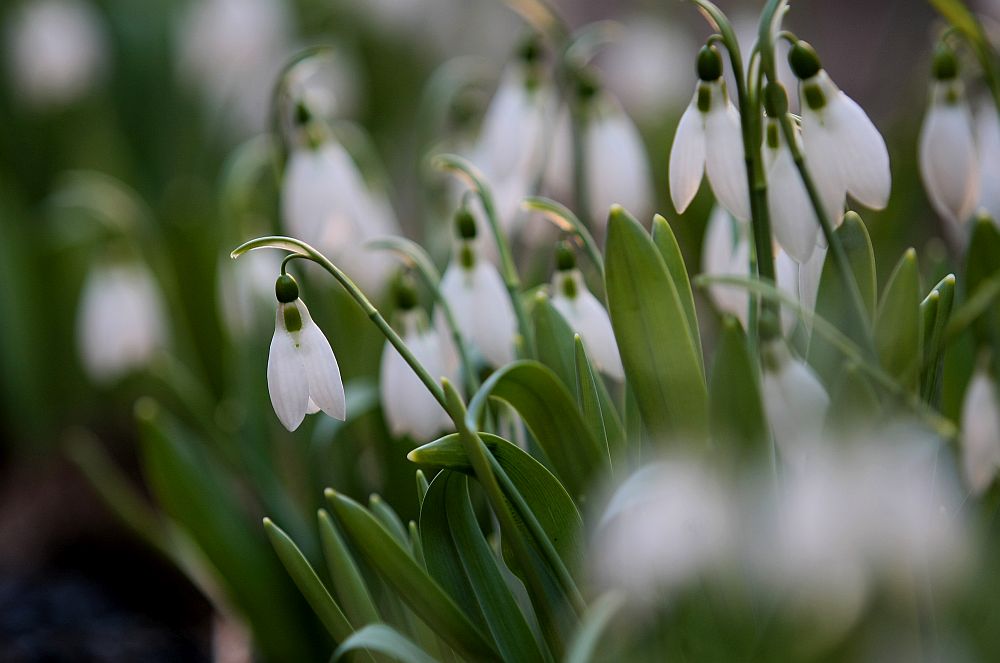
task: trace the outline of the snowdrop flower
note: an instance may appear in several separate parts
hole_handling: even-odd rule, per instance
[[[101,18],[88,3],[77,0],[41,0],[34,2],[26,3],[14,13],[6,31],[8,39],[8,65],[13,83],[18,93],[17,97],[37,106],[61,106],[75,101],[88,92],[103,73],[108,59],[107,39]]]
[[[720,206],[716,206],[709,215],[702,251],[701,269],[703,273],[715,276],[736,276],[745,278],[750,276],[748,224],[736,220]],[[736,316],[746,326],[748,317],[749,295],[745,288],[727,285],[716,284],[709,286],[709,295],[719,311]]]
[[[196,0],[186,11],[177,27],[176,34],[180,75],[202,94],[211,110],[225,117],[224,128],[235,133],[263,129],[266,123],[273,83],[291,47],[292,31],[292,18],[285,0]]]
[[[308,140],[292,150],[285,171],[281,193],[282,215],[287,231],[334,258],[369,295],[377,295],[386,285],[394,267],[392,259],[384,253],[363,248],[364,242],[377,237],[398,233],[398,225],[390,204],[381,194],[369,188],[351,156],[340,143],[324,135],[319,124],[307,122],[304,131],[313,132]]]
[[[769,118],[766,127],[765,158],[767,166],[767,198],[775,237],[787,254],[797,262],[804,263],[810,258],[816,246],[820,230],[820,226],[807,191],[799,175],[790,149],[776,119]],[[835,218],[836,205],[828,213],[831,218]]]
[[[744,159],[743,139],[738,112],[729,99],[722,76],[723,70],[721,56],[713,46],[705,46],[699,54],[697,67],[700,80],[690,104],[682,116],[671,148],[669,164],[669,178],[671,198],[678,213],[683,212],[688,207],[698,190],[703,174],[707,175],[717,202],[737,219],[745,221],[750,218],[749,194]]]
[[[274,274],[279,271],[281,261],[276,252],[257,251],[236,261],[227,258],[219,265],[218,298],[221,316],[231,334],[238,337],[244,337],[259,329],[264,319],[270,318],[270,310],[273,300]]]
[[[992,99],[986,99],[981,102],[976,115],[976,142],[979,148],[979,174],[980,178],[979,191],[980,196],[979,205],[987,210],[993,219],[1000,219],[1000,187],[996,186],[1000,179],[1000,117]]]
[[[961,81],[958,77],[958,65],[953,53],[942,46],[935,55],[933,73],[935,79],[931,86],[931,104],[923,123],[920,136],[919,162],[921,175],[930,200],[939,214],[952,223],[964,223],[972,213],[978,201],[979,174],[972,120],[965,98]]]
[[[567,322],[574,332],[579,334],[588,354],[596,368],[613,379],[620,381],[624,380],[624,372],[617,344],[608,313],[604,307],[592,293],[588,290],[581,273],[576,267],[575,256],[568,246],[562,243],[557,251],[557,269],[552,286],[553,293],[552,304]]]
[[[442,431],[452,427],[451,419],[402,356],[388,341],[383,352],[380,367],[380,389],[382,408],[391,433],[398,437],[408,435],[416,440],[427,441]],[[456,354],[447,335],[429,326],[425,313],[418,309],[416,294],[408,283],[400,284],[397,294],[402,330],[401,337],[416,359],[435,377],[447,377],[458,385],[458,363]]]
[[[889,157],[884,139],[860,106],[837,87],[822,68],[818,56],[809,44],[800,40],[789,52],[789,62],[800,83],[802,122],[802,138],[805,156],[824,201],[839,201],[841,206],[848,192],[863,205],[875,209],[884,208],[888,202],[891,185]],[[839,214],[831,220],[839,224]]]
[[[965,395],[962,410],[962,457],[965,480],[974,494],[981,496],[993,482],[1000,467],[1000,402],[996,382],[990,374],[988,362],[981,361],[972,378]]]
[[[661,592],[676,591],[703,574],[720,568],[732,550],[737,522],[733,500],[724,483],[707,468],[691,459],[674,458],[650,464],[632,475],[615,493],[602,516],[595,544],[595,574],[602,583],[625,590],[629,596],[640,601],[654,601]]]
[[[168,336],[164,302],[153,276],[145,265],[138,262],[111,265],[97,264],[92,267],[83,287],[77,322],[77,337],[79,351],[85,370],[92,379],[99,382],[110,382],[148,365],[156,352],[166,346]]]
[[[274,288],[278,301],[275,331],[271,342],[267,367],[267,381],[272,405],[281,423],[290,431],[297,430],[305,416],[321,410],[335,419],[344,420],[346,416],[346,397],[338,364],[328,340],[312,319],[306,306],[298,297],[298,286],[290,275],[280,275]]]
[[[762,392],[764,408],[771,426],[775,442],[782,454],[793,467],[800,467],[812,450],[802,441],[819,433],[823,428],[829,403],[827,392],[811,368],[804,362],[791,356],[783,341],[778,340],[773,343],[765,350]]]
[[[455,257],[444,273],[440,287],[442,294],[449,303],[461,333],[492,366],[501,366],[513,360],[517,323],[507,290],[496,268],[478,254],[475,246],[476,230],[475,218],[465,209],[461,209],[456,216],[456,227],[459,239]]]

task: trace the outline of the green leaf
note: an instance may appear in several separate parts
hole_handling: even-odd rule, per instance
[[[505,401],[518,412],[545,454],[553,469],[573,495],[580,499],[593,487],[592,480],[606,475],[609,468],[607,453],[584,422],[573,397],[555,374],[542,364],[532,361],[517,361],[494,372],[469,403],[469,411],[476,421],[485,408],[487,399],[491,397]]]
[[[535,330],[535,338],[538,360],[551,369],[560,379],[567,388],[571,388],[575,383],[574,350],[573,343],[573,330],[552,304],[548,296],[543,292],[537,292],[531,314]]]
[[[595,600],[584,616],[579,628],[574,635],[567,653],[564,659],[564,663],[588,663],[597,659],[597,650],[605,636],[605,629],[624,604],[624,597],[615,593],[608,593]]]
[[[360,626],[380,621],[379,613],[362,574],[347,545],[327,511],[320,508],[318,512],[318,523],[321,543],[329,574],[333,584],[334,591],[350,622],[355,625]]]
[[[869,235],[861,218],[852,211],[844,215],[844,222],[835,232],[846,252],[852,275],[858,286],[867,318],[863,326],[859,326],[850,291],[846,290],[835,260],[828,254],[822,270],[815,311],[817,315],[833,324],[863,350],[871,347],[870,326],[875,314],[876,304],[876,276],[874,255]],[[835,384],[842,365],[840,354],[834,346],[813,329],[809,350],[808,360],[828,386]]]
[[[583,417],[600,444],[606,447],[613,464],[624,457],[626,450],[626,440],[623,426],[602,378],[595,373],[587,355],[585,347],[579,335],[574,335],[576,383],[577,397]]]
[[[416,479],[418,503],[418,509],[422,504],[424,498],[425,498],[429,485],[428,481],[424,473],[420,468],[416,472]]]
[[[505,581],[493,552],[482,533],[472,508],[465,476],[444,469],[432,481],[420,515],[421,540],[425,551],[429,572],[461,606],[466,614],[491,634],[503,660],[541,661],[547,658],[542,652],[520,608]]]
[[[633,390],[648,433],[660,443],[674,436],[689,437],[699,441],[706,437],[708,422],[707,392],[701,358],[691,334],[687,316],[676,287],[660,254],[650,237],[638,222],[618,205],[611,209],[606,250],[606,287],[611,318],[629,385]]]
[[[582,518],[575,504],[567,491],[551,472],[530,455],[515,445],[495,435],[480,433],[488,450],[496,459],[501,468],[506,472],[514,486],[522,495],[567,567],[571,569],[579,568],[585,544],[582,537]],[[408,457],[412,462],[427,466],[461,472],[473,476],[472,465],[457,434],[451,434],[411,451]]]
[[[401,663],[438,663],[435,659],[403,635],[388,625],[379,623],[369,625],[357,631],[341,644],[333,654],[329,663],[334,663],[340,660],[347,654],[354,651],[365,650],[382,654]]]
[[[448,595],[413,558],[410,554],[378,520],[358,503],[331,490],[326,490],[326,497],[330,507],[347,534],[363,554],[365,559],[396,592],[437,634],[462,655],[473,660],[499,660],[496,652],[478,629],[469,620]]]
[[[369,498],[369,510],[398,541],[405,546],[408,544],[408,532],[401,519],[392,508],[378,494],[372,494]]]
[[[831,398],[825,424],[826,429],[840,435],[848,435],[857,434],[883,421],[882,410],[877,393],[859,367],[852,362],[847,362],[830,394]]]
[[[749,460],[753,457],[760,458],[770,446],[770,431],[764,412],[758,375],[749,351],[748,341],[738,321],[730,315],[723,319],[714,360],[711,370],[709,385],[712,438],[719,448],[739,452],[741,457]]]
[[[1000,305],[996,304],[995,296],[987,299],[979,297],[981,291],[988,292],[993,288],[993,278],[1000,270],[1000,232],[990,218],[980,217],[975,220],[965,263],[964,296],[963,308],[974,301],[983,304],[980,314],[972,326],[974,336],[978,344],[994,343],[994,347],[1000,347]]]
[[[915,251],[911,248],[904,253],[889,279],[880,302],[875,324],[875,334],[876,348],[883,367],[907,389],[916,389],[918,380],[922,354],[921,347],[920,294],[919,275]]]
[[[691,285],[682,252],[670,225],[662,215],[656,214],[653,219],[652,232],[652,239],[666,266],[670,277],[673,282],[684,310],[690,334],[696,345],[697,356],[703,361],[703,353],[699,327]]]
[[[929,403],[935,398],[940,380],[943,354],[947,340],[947,330],[950,325],[955,297],[956,281],[953,274],[949,274],[938,283],[921,304],[921,314],[923,318],[923,330],[924,368],[921,376],[922,396]]]
[[[264,528],[280,560],[309,604],[336,642],[342,642],[347,639],[354,629],[343,612],[328,591],[312,567],[289,536],[266,517],[263,521]]]

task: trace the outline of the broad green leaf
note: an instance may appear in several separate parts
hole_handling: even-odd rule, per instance
[[[547,658],[542,652],[520,608],[505,581],[493,552],[482,533],[472,508],[465,475],[443,470],[432,481],[420,515],[420,536],[426,555],[428,571],[484,631],[490,633],[503,659],[521,661],[541,661]]]
[[[905,252],[893,271],[885,288],[879,306],[874,329],[876,348],[881,362],[886,371],[908,389],[916,389],[918,380],[922,354],[921,347],[920,292],[919,275],[915,250],[911,248]]]
[[[841,225],[835,232],[846,252],[852,275],[858,286],[867,316],[863,328],[859,326],[850,292],[845,289],[842,277],[831,252],[828,252],[822,271],[816,302],[816,314],[833,324],[860,348],[870,348],[870,326],[874,318],[876,306],[876,275],[873,251],[869,235],[861,218],[853,212],[847,212]],[[840,352],[814,329],[810,343],[808,360],[828,386],[835,384],[837,375],[842,365]]]
[[[624,430],[617,412],[602,380],[594,371],[587,355],[585,347],[579,335],[574,335],[576,386],[577,397],[583,417],[600,444],[604,445],[613,464],[624,456],[626,448]]]
[[[333,654],[330,663],[334,663],[344,658],[346,654],[355,651],[366,650],[382,654],[401,663],[437,663],[437,661],[405,636],[386,624],[371,624],[357,631],[341,644]]]
[[[691,285],[682,252],[670,225],[662,215],[656,214],[653,219],[652,237],[655,244],[673,282],[684,310],[690,334],[696,345],[697,356],[703,361],[703,354],[699,327]]]
[[[707,392],[701,358],[691,334],[687,316],[676,287],[660,254],[650,237],[638,222],[619,206],[613,206],[610,214],[606,253],[606,287],[610,314],[629,385],[634,392],[647,432],[659,443],[680,436],[702,441],[707,434],[708,418]]]
[[[401,544],[407,545],[408,541],[408,532],[402,521],[396,512],[377,494],[372,494],[369,498],[369,510]]]
[[[358,503],[331,490],[326,490],[327,501],[338,521],[363,555],[365,559],[396,592],[437,634],[462,655],[473,660],[498,660],[497,654],[478,628],[474,626],[449,596],[413,558],[410,554],[378,520]]]
[[[552,370],[568,389],[575,385],[573,330],[552,304],[548,296],[543,292],[538,292],[535,297],[531,314],[535,330],[535,338],[538,361]]]
[[[418,502],[418,507],[421,505],[428,489],[429,485],[428,481],[424,473],[420,468],[416,472],[416,479]]]
[[[954,275],[948,274],[937,284],[921,305],[921,313],[924,319],[923,347],[924,351],[924,366],[921,378],[922,396],[927,403],[936,400],[940,378],[943,352],[947,339],[947,333],[952,317],[952,311],[955,299],[956,281]]]
[[[964,296],[963,306],[977,298],[980,291],[989,288],[992,284],[992,279],[1000,270],[1000,231],[988,217],[980,217],[975,220],[965,263]],[[994,298],[986,302],[980,315],[972,326],[974,337],[978,343],[994,343],[994,347],[1000,347],[1000,306]]]
[[[574,635],[567,653],[564,659],[564,663],[586,663],[597,660],[598,648],[605,636],[605,630],[611,621],[624,605],[624,597],[615,593],[608,593],[595,600],[584,616],[579,628]]]
[[[582,535],[582,518],[570,495],[553,474],[529,454],[503,438],[487,433],[480,433],[482,438],[490,452],[510,478],[514,486],[522,495],[568,568],[574,569],[579,567],[584,547]],[[411,461],[426,466],[451,470],[473,475],[472,467],[457,433],[451,434],[413,450],[408,456]]]
[[[710,425],[713,440],[720,449],[746,455],[747,459],[758,458],[769,448],[770,433],[763,407],[759,379],[749,352],[747,339],[738,321],[730,315],[723,319],[709,382],[710,408]]]
[[[582,419],[574,398],[553,372],[542,364],[532,361],[517,361],[494,372],[469,403],[469,411],[476,419],[484,411],[487,399],[491,397],[505,401],[518,412],[545,454],[554,471],[577,499],[581,499],[593,485],[592,481],[606,475],[609,465],[606,449],[602,447]]]
[[[269,519],[265,518],[263,522],[265,530],[279,558],[296,585],[335,641],[344,642],[354,630],[351,624],[309,563],[289,536]]]
[[[321,543],[329,574],[333,584],[334,592],[348,619],[353,625],[360,626],[380,621],[379,613],[362,574],[347,545],[327,511],[320,508],[318,512],[318,523]]]
[[[187,432],[152,400],[142,399],[136,404],[136,416],[139,424],[141,458],[146,479],[157,501],[194,541],[211,566],[219,572],[224,592],[251,625],[258,645],[268,658],[275,660],[315,660],[318,654],[313,649],[314,637],[322,631],[312,629],[313,617],[287,581],[287,576],[262,535],[255,536],[256,529],[235,502],[235,493],[224,468],[207,455],[205,445],[192,439]]]

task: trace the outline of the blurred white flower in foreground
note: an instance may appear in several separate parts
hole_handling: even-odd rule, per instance
[[[674,592],[703,575],[718,570],[733,552],[737,521],[732,498],[723,482],[707,468],[690,459],[669,459],[648,465],[631,476],[615,493],[602,517],[594,540],[593,572],[601,584],[625,590],[631,599],[641,603],[653,603],[661,594]]]
[[[961,423],[962,427],[961,448],[964,476],[969,487],[975,495],[983,494],[993,482],[1000,468],[1000,402],[996,382],[990,373],[989,362],[980,359],[980,364],[975,371],[964,396]]]
[[[80,301],[77,322],[77,337],[79,353],[88,374],[95,381],[108,382],[122,377],[149,364],[156,352],[166,347],[168,335],[164,301],[153,276],[145,265],[135,262],[109,265],[95,264],[86,278]]]
[[[669,181],[671,198],[679,214],[688,207],[698,190],[703,174],[707,176],[718,203],[737,219],[745,221],[750,218],[749,194],[739,113],[729,99],[724,82],[721,57],[715,48],[706,46],[702,48],[698,58],[698,73],[700,80],[690,104],[681,117],[670,152],[669,169]]]
[[[829,401],[826,391],[813,371],[805,362],[791,356],[783,341],[778,340],[765,349],[762,392],[763,403],[776,445],[785,461],[794,467],[798,467],[805,463],[813,450],[809,446],[810,436],[823,429]]]
[[[924,119],[920,136],[919,162],[921,175],[930,200],[939,214],[952,223],[963,224],[973,212],[978,201],[979,174],[972,119],[965,97],[961,80],[957,76],[957,62],[953,53],[940,48],[934,59],[934,80],[931,86],[930,106]]]
[[[557,253],[557,270],[553,278],[552,289],[552,304],[569,325],[572,330],[579,334],[589,357],[597,369],[615,380],[624,380],[624,370],[608,312],[600,302],[588,289],[581,273],[575,266],[575,258],[571,249],[562,245]]]
[[[199,90],[213,113],[219,114],[221,128],[235,133],[265,129],[275,80],[286,57],[291,50],[292,18],[284,0],[197,0],[187,8],[175,32],[177,44],[180,75]]]
[[[376,296],[383,290],[394,268],[393,259],[383,252],[367,249],[363,246],[366,241],[382,236],[398,234],[398,226],[392,207],[384,195],[370,188],[351,156],[338,141],[328,138],[320,138],[313,144],[299,145],[292,150],[286,166],[281,193],[282,215],[287,232],[313,246],[330,257],[370,296]]]
[[[89,3],[76,0],[41,0],[25,3],[15,11],[6,27],[8,70],[19,98],[34,106],[59,106],[71,103],[86,94],[104,73],[108,58],[108,47],[103,20]]]
[[[800,89],[802,116],[802,138],[806,162],[811,171],[822,199],[831,207],[836,202],[838,209],[842,209],[846,194],[850,193],[860,203],[870,208],[881,209],[887,205],[891,187],[891,180],[889,156],[885,142],[878,130],[858,104],[837,87],[822,68],[815,52],[807,43],[799,41],[789,54],[789,62],[793,71],[800,80]],[[831,221],[836,225],[841,220],[839,212]]]
[[[270,346],[267,368],[267,382],[272,405],[281,423],[290,431],[297,430],[305,416],[321,410],[335,419],[344,420],[346,416],[346,396],[338,364],[328,340],[312,319],[306,306],[298,297],[298,288],[291,276],[281,275],[275,287],[278,300],[275,330]]]
[[[467,210],[461,209],[456,216],[456,230],[458,236],[455,253],[441,280],[440,290],[452,310],[461,334],[494,367],[505,365],[514,359],[514,349],[517,324],[510,298],[502,278],[494,265],[478,254],[475,241],[476,235],[476,221]]]
[[[222,318],[231,335],[239,337],[248,336],[260,328],[264,320],[269,320],[274,296],[274,275],[279,272],[281,260],[276,252],[255,251],[239,260],[235,260],[225,257],[219,266],[218,289],[218,300]]]

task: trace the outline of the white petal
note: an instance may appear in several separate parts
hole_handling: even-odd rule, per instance
[[[705,159],[706,173],[717,201],[738,220],[747,221],[750,217],[749,192],[745,164],[742,132],[738,113],[722,92],[713,92],[711,108],[705,117]]]
[[[807,261],[812,254],[816,244],[820,227],[808,194],[802,182],[788,146],[783,143],[774,153],[773,161],[768,174],[767,198],[775,237],[787,253],[795,260],[800,263]]]
[[[408,435],[419,441],[428,441],[442,431],[451,427],[451,422],[448,416],[407,363],[391,344],[386,343],[380,366],[380,386],[383,408],[390,431],[397,437]],[[445,352],[435,330],[411,331],[402,338],[416,358],[432,376],[454,378],[447,372]]]
[[[794,299],[798,300],[799,263],[794,260],[784,251],[778,248],[775,255],[776,281],[779,289]],[[787,306],[781,305],[780,316],[783,334],[787,337],[792,331],[798,318],[796,312]]]
[[[819,285],[827,253],[827,247],[817,246],[809,260],[800,265],[798,280],[798,290],[800,303],[807,311],[814,311],[818,294]]]
[[[571,122],[568,110],[562,109],[554,125],[551,143],[546,163],[544,181],[546,190],[552,197],[565,199],[571,197],[573,190],[573,166]]]
[[[702,271],[708,275],[749,277],[749,244],[747,224],[735,221],[724,209],[718,206],[713,209],[708,221],[702,252]],[[709,290],[712,299],[719,310],[735,316],[746,326],[748,317],[749,295],[745,288],[725,285],[712,285]]]
[[[985,367],[979,367],[973,376],[964,398],[962,413],[962,453],[963,467],[966,480],[974,493],[978,495],[983,493],[993,481],[1000,466],[1000,408],[996,386]]]
[[[303,374],[304,367],[294,338],[285,329],[280,305],[279,307],[275,331],[270,347],[267,368],[267,382],[272,405],[281,423],[290,431],[295,431],[304,419],[310,398],[308,385]]]
[[[308,386],[308,395],[322,411],[335,419],[342,420],[346,419],[346,399],[344,387],[336,358],[326,337],[312,319],[305,304],[300,299],[294,303],[298,308],[302,317],[302,328],[298,335],[298,350],[303,370],[303,377]]]
[[[980,196],[979,206],[985,208],[995,220],[1000,219],[1000,186],[996,186],[1000,179],[1000,120],[996,107],[991,99],[987,99],[981,104],[976,117],[976,136],[979,149],[978,156],[979,160],[980,180],[979,192]]]
[[[809,439],[822,430],[829,402],[829,397],[813,371],[803,362],[785,355],[776,368],[765,368],[762,393],[765,409],[773,431],[775,441],[784,456],[794,465],[799,465],[803,459]]]
[[[607,220],[608,211],[613,204],[620,204],[639,218],[644,218],[651,212],[654,198],[651,188],[651,175],[644,145],[634,122],[618,107],[607,111],[600,117],[592,121],[588,127],[586,149],[587,178],[590,198],[589,203],[596,227],[603,228]]]
[[[704,174],[706,145],[704,123],[704,119],[697,107],[697,92],[694,98],[681,117],[671,149],[669,163],[669,181],[671,198],[676,210],[680,213],[687,209],[697,192]]]
[[[803,111],[801,135],[806,164],[826,205],[828,217],[834,226],[839,225],[842,219],[847,191],[846,185],[839,161],[836,156],[839,149],[836,143],[836,137],[826,129],[822,117],[807,108]],[[820,233],[821,241],[825,244],[825,237]]]
[[[455,264],[450,265],[442,279],[441,287],[442,293],[448,300],[461,332],[493,366],[501,366],[514,360],[514,342],[517,325],[511,302],[501,277],[494,266],[480,257],[473,269],[467,270]]]
[[[587,288],[579,272],[575,269],[571,275],[560,273],[556,275],[552,300],[553,305],[565,319],[574,332],[579,333],[589,356],[596,368],[616,381],[624,380],[624,372],[616,340],[608,313],[604,307]],[[576,280],[576,296],[571,300],[564,295],[560,286],[560,280],[567,277]]]
[[[932,101],[921,130],[919,156],[920,172],[929,197],[935,208],[941,216],[954,222],[964,223],[973,212],[978,200],[979,177],[975,143],[973,136],[971,116],[963,99],[950,103],[946,97],[949,91],[944,83],[936,83],[932,93]],[[961,89],[956,89],[955,94],[961,95]]]

